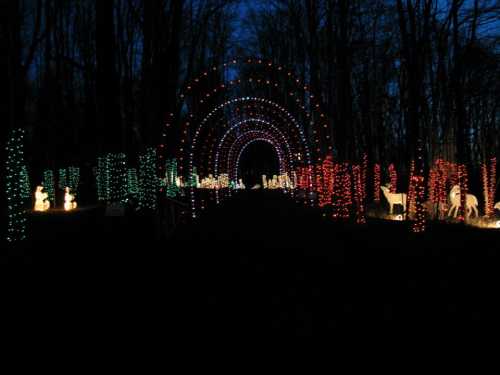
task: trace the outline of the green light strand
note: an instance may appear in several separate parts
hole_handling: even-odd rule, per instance
[[[55,202],[55,191],[54,178],[54,174],[52,170],[45,170],[43,176],[43,180],[42,185],[44,188],[45,192],[47,192],[49,201],[53,203]]]
[[[98,198],[99,201],[104,202],[109,201],[110,198],[109,193],[109,171],[110,169],[107,155],[103,157],[98,157],[98,161],[96,177]]]
[[[118,153],[116,154],[108,154],[107,157],[109,159],[108,164],[109,165],[108,170],[109,175],[108,179],[109,183],[108,188],[109,192],[108,193],[109,199],[107,200],[111,203],[126,203],[127,199],[127,174],[126,155],[123,153]]]
[[[24,133],[23,129],[18,128],[12,130],[9,135],[6,148],[7,154],[5,165],[5,172],[7,207],[7,231],[6,240],[9,242],[17,242],[26,239],[26,235],[27,219],[24,207],[24,200],[22,194],[22,177],[24,161],[24,153],[23,149]]]
[[[137,173],[137,169],[135,168],[129,168],[128,171],[127,183],[128,189],[128,194],[131,195],[135,196],[139,194],[139,186]]]
[[[66,169],[64,168],[60,168],[58,171],[58,188],[62,190],[64,190],[68,185]]]
[[[68,185],[73,193],[76,194],[78,190],[80,178],[80,167],[71,166],[69,167],[68,168],[68,174],[67,172],[68,178]]]
[[[148,148],[144,154],[139,156],[139,208],[144,209],[156,210],[157,206],[158,178],[156,174],[156,152],[154,148]]]
[[[21,194],[23,199],[26,200],[31,198],[32,196],[29,175],[26,164],[25,166],[24,164],[22,167],[20,178],[21,178]]]
[[[166,192],[167,197],[174,198],[180,193],[180,189],[177,185],[176,181],[178,176],[177,167],[177,161],[175,158],[167,160],[166,165]]]

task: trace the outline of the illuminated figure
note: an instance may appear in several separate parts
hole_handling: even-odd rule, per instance
[[[75,200],[75,196],[71,194],[70,195],[70,191],[69,187],[65,187],[64,205],[64,209],[65,211],[69,211],[76,208],[77,206],[77,204]]]
[[[42,192],[43,188],[43,186],[37,186],[35,194],[35,205],[34,210],[37,211],[47,211],[50,207],[50,202],[48,199],[48,194],[44,192]]]
[[[241,178],[239,180],[238,186],[237,184],[238,188],[239,189],[244,189],[246,188]]]
[[[393,215],[393,206],[396,205],[402,205],[403,207],[404,212],[406,212],[407,202],[407,194],[405,193],[391,193],[389,188],[385,186],[380,186],[381,190],[382,190],[384,195],[388,202],[390,207],[389,214]]]
[[[459,185],[455,185],[450,192],[449,196],[451,204],[451,206],[448,212],[448,216],[452,216],[451,215],[454,209],[455,212],[453,217],[456,218],[458,213],[458,209],[461,205],[461,198],[460,189]],[[477,205],[478,207],[478,201],[475,196],[470,194],[466,194],[466,217],[468,218],[473,210],[477,218],[479,215]]]
[[[499,210],[500,212],[500,202],[497,202],[494,207],[495,210]]]
[[[262,185],[264,189],[267,189],[268,187],[267,177],[266,175],[262,175]]]

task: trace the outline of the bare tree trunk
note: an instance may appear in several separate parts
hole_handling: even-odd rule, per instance
[[[97,98],[97,120],[99,128],[102,137],[100,141],[100,151],[118,152],[122,150],[123,142],[123,136],[121,132],[121,122],[119,104],[118,82],[116,74],[115,61],[115,42],[114,27],[113,0],[101,0],[96,3],[96,48],[97,70],[96,96]]]

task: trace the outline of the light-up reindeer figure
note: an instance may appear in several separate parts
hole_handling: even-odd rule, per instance
[[[453,217],[456,218],[458,213],[458,210],[461,205],[461,198],[460,189],[459,185],[454,185],[451,190],[449,195],[450,203],[451,201],[451,206],[448,212],[448,216],[451,216],[452,212],[454,211]],[[466,218],[470,217],[471,212],[474,211],[476,217],[480,216],[479,215],[478,210],[478,200],[474,195],[470,194],[466,194]]]
[[[497,202],[494,207],[495,210],[499,210],[500,212],[500,202]]]
[[[393,209],[394,205],[402,205],[404,210],[404,212],[406,212],[407,202],[407,194],[405,193],[391,193],[389,188],[385,186],[380,186],[381,189],[390,206],[389,214],[392,215],[393,213]]]

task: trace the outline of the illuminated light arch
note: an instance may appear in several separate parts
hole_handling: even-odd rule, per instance
[[[261,130],[258,131],[252,130],[240,135],[233,143],[228,153],[227,162],[228,179],[237,182],[238,178],[239,161],[244,150],[250,144],[258,140],[264,141],[272,145],[278,156],[280,175],[291,171],[290,166],[290,160],[287,160],[286,153],[282,148],[283,144],[272,135],[265,131]],[[220,203],[220,196],[219,191],[216,191],[216,200],[217,204]],[[238,155],[236,159],[233,157],[237,150]],[[231,191],[228,189],[228,196],[231,196]]]
[[[190,173],[192,170],[192,162],[193,154],[194,150],[197,146],[198,137],[201,131],[204,126],[210,119],[215,113],[234,103],[244,102],[249,101],[253,101],[267,104],[281,111],[297,129],[305,150],[306,161],[308,165],[312,165],[311,154],[309,148],[308,143],[305,136],[304,130],[294,117],[283,108],[279,105],[272,101],[266,99],[253,97],[244,97],[242,98],[237,98],[229,100],[223,103],[218,106],[213,110],[204,118],[195,131],[193,139],[191,143],[189,157],[189,163]]]
[[[273,146],[277,154],[280,167],[279,166],[280,171],[280,175],[282,175],[289,172],[288,168],[286,167],[285,160],[278,145],[274,142],[267,138],[263,137],[257,137],[251,139],[244,144],[241,148],[234,164],[233,172],[234,180],[238,181],[238,176],[241,156],[248,146],[249,147],[252,143],[261,141],[265,142]]]
[[[198,155],[199,160],[208,161],[208,165],[202,168],[207,168],[207,173],[217,174],[211,167],[212,155],[217,153],[217,147],[214,132],[219,138],[220,134],[213,130],[218,127],[226,129],[227,125],[231,126],[236,123],[247,120],[255,119],[269,123],[268,118],[272,118],[272,122],[279,128],[283,128],[284,133],[289,135],[290,144],[295,146],[294,155],[300,155],[299,161],[305,160],[305,152],[296,128],[289,126],[290,122],[279,112],[271,108],[260,105],[251,106],[247,105],[236,108],[232,118],[237,120],[228,122],[226,116],[218,117],[219,119],[211,123],[214,125],[207,130],[208,134],[203,138],[208,141],[208,148],[206,141]],[[261,111],[269,111],[264,113]]]
[[[167,149],[166,144],[167,129],[176,121],[176,116],[170,114],[165,124],[166,128],[162,135],[163,139],[159,145],[160,161],[160,174],[163,167],[163,159],[166,152],[174,152],[179,161],[180,173],[193,175],[195,149],[197,158],[207,154],[209,162],[205,172],[209,172],[212,164],[213,148],[219,135],[217,131],[209,131],[204,139],[208,141],[208,146],[198,147],[197,142],[200,133],[208,119],[212,120],[212,114],[210,110],[222,96],[230,97],[228,92],[238,88],[240,92],[252,92],[247,89],[260,91],[263,87],[263,97],[270,97],[276,111],[289,119],[286,123],[294,125],[284,131],[291,145],[299,144],[305,147],[296,147],[305,155],[304,160],[300,160],[300,164],[306,167],[309,175],[315,174],[311,160],[320,161],[322,154],[332,152],[331,132],[328,128],[328,120],[320,107],[320,102],[310,91],[308,86],[294,76],[293,71],[281,65],[259,58],[250,57],[242,59],[233,59],[227,63],[221,64],[222,70],[217,66],[211,67],[187,84],[179,96],[181,108],[180,118],[185,118],[178,123],[180,127],[179,141],[177,148]],[[307,125],[307,137],[303,127],[299,127],[296,119],[304,120]],[[194,213],[195,202],[194,190],[192,187],[189,194]],[[211,86],[213,71],[217,76],[218,84]],[[306,186],[312,191],[314,177]],[[293,108],[294,116],[286,110],[287,107]],[[294,130],[297,125],[298,132],[290,138]],[[281,105],[275,102],[276,98],[285,103]],[[263,106],[271,106],[261,98]],[[231,69],[235,68],[240,64],[242,68],[237,71]],[[256,69],[246,69],[249,65],[254,65]],[[194,124],[201,124],[196,129],[193,134]],[[231,113],[232,108],[228,108],[225,113]],[[267,120],[273,122],[272,114]],[[207,165],[204,160],[201,165]],[[232,101],[243,100],[239,98]],[[311,199],[312,205],[315,200]]]
[[[223,82],[218,84],[211,89],[204,86],[199,89],[207,90],[196,96],[201,99],[196,103],[203,105],[216,94],[222,90],[228,90],[236,87],[241,84],[249,82],[253,84],[261,84],[265,87],[269,87],[280,88],[284,85],[292,86],[292,92],[287,86],[288,97],[297,97],[294,103],[300,102],[301,97],[309,102],[309,113],[304,105],[299,106],[304,113],[304,118],[310,121],[312,112],[317,114],[317,118],[309,122],[314,136],[315,151],[319,153],[321,149],[319,133],[328,127],[327,118],[320,108],[320,103],[310,91],[308,85],[304,83],[296,77],[292,70],[287,68],[281,64],[277,64],[272,61],[261,58],[252,56],[239,59],[231,59],[227,62],[219,65],[215,65],[209,68],[186,84],[184,88],[179,96],[182,107],[189,105],[187,98],[191,97],[194,101],[198,87],[198,83],[203,84],[205,79],[210,78],[212,72],[218,74],[218,79],[222,78]],[[222,69],[226,75],[227,69],[238,65],[245,67],[248,65],[253,65],[261,69],[250,73],[259,76],[255,78],[252,76],[242,79],[240,76],[246,74],[243,70],[239,76],[228,79],[227,76],[219,77]],[[195,119],[192,111],[186,116],[187,120],[181,127],[181,137],[187,136],[187,129]],[[274,72],[273,76],[284,77],[283,82],[273,82],[269,77],[268,71]],[[332,151],[330,134],[327,131],[325,137],[328,141],[327,152]],[[166,149],[164,140],[167,135],[166,130],[162,135],[164,139],[161,143],[160,148],[163,153]],[[170,118],[166,121],[166,125],[167,130],[174,120],[174,115],[170,114]],[[320,122],[325,122],[317,126],[315,124]],[[203,112],[200,108],[195,112]],[[181,140],[181,148],[185,142]],[[318,153],[318,160],[322,159]],[[266,75],[262,79],[261,75]],[[261,70],[262,66],[265,70]]]
[[[282,141],[286,146],[290,162],[290,168],[294,169],[293,168],[293,160],[291,148],[288,142],[282,132],[275,126],[271,123],[261,119],[252,118],[244,120],[238,122],[232,126],[225,132],[218,145],[216,151],[215,161],[214,166],[215,176],[219,175],[218,174],[219,168],[219,158],[222,146],[224,142],[230,133],[234,131],[244,124],[251,123],[265,124],[275,131]]]
[[[250,131],[240,136],[232,145],[228,153],[227,169],[230,179],[237,179],[237,174],[236,167],[239,161],[239,159],[243,150],[256,139],[266,139],[267,142],[273,145],[277,152],[280,164],[280,173],[284,173],[285,171],[290,169],[290,160],[286,160],[285,155],[278,140],[269,134],[263,131]],[[238,155],[234,160],[234,156],[237,151]]]
[[[304,106],[300,106],[299,112],[303,110],[305,118],[309,121],[312,132],[314,136],[315,150],[318,154],[318,160],[321,160],[320,153],[321,149],[320,144],[320,138],[318,133],[324,129],[329,128],[326,122],[317,127],[314,121],[310,121],[310,114],[306,110]],[[187,136],[190,125],[195,120],[194,115],[191,113],[187,116],[189,120],[184,123],[184,128],[180,132],[185,136]],[[326,120],[326,119],[324,114],[320,112],[319,117]],[[325,138],[329,141],[331,137],[326,133]],[[185,143],[185,138],[181,138],[181,143]],[[331,151],[332,149],[331,145],[328,146],[328,151]],[[313,109],[314,110],[318,110],[319,104]],[[295,93],[290,93],[290,96],[295,96]],[[204,100],[202,99],[200,104],[204,104]],[[301,101],[297,97],[296,102]],[[310,97],[313,98],[313,96]],[[283,106],[280,107],[283,108]]]
[[[296,153],[292,153],[290,145],[286,138],[280,130],[272,124],[267,121],[260,119],[245,119],[234,124],[225,132],[217,147],[214,165],[214,176],[219,176],[219,163],[221,150],[229,134],[241,128],[242,126],[251,124],[254,125],[265,125],[268,127],[263,129],[255,128],[251,128],[247,130],[242,130],[242,133],[234,140],[232,140],[232,144],[227,154],[227,171],[230,181],[235,179],[234,176],[238,173],[230,173],[233,169],[231,166],[231,161],[232,149],[238,144],[240,140],[249,135],[267,136],[273,139],[275,148],[281,145],[285,146],[284,154],[286,154],[289,158],[284,158],[281,153],[281,147],[279,157],[281,170],[289,170],[293,169],[294,162],[293,157]],[[216,204],[220,203],[220,195],[218,189],[215,196]],[[280,162],[283,160],[287,162],[287,168]],[[231,195],[230,191],[228,194]]]
[[[190,146],[189,159],[188,167],[190,176],[194,174],[194,152],[197,147],[198,138],[202,129],[203,129],[206,123],[219,111],[234,103],[251,102],[258,102],[273,107],[284,114],[285,116],[297,130],[305,151],[306,161],[308,167],[312,174],[312,163],[310,150],[306,139],[304,130],[294,117],[287,111],[279,105],[271,100],[255,97],[246,96],[244,97],[232,99],[220,104],[207,115],[201,122],[196,129],[193,139]],[[190,186],[190,198],[191,214],[193,218],[196,218],[196,207],[194,187]],[[312,181],[309,187],[312,191]],[[311,204],[313,203],[313,199],[311,199]]]

